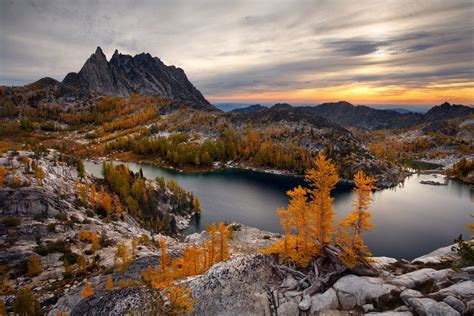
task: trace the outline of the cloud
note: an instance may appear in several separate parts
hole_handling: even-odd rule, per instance
[[[356,56],[373,54],[382,49],[389,49],[394,44],[389,41],[373,41],[361,39],[350,39],[348,40],[343,40],[329,41],[326,45],[326,47],[332,50],[336,53],[341,53],[348,56]]]
[[[356,3],[348,0],[327,1],[321,0],[223,1],[215,0],[193,1],[140,0],[136,1],[114,0],[88,0],[84,1],[46,0],[12,1],[2,0],[0,4],[0,84],[23,84],[48,75],[61,81],[69,71],[77,71],[99,45],[109,57],[116,48],[123,53],[134,54],[146,52],[159,57],[167,64],[174,64],[184,69],[192,82],[206,95],[224,97],[247,93],[277,93],[313,89],[326,89],[339,86],[370,83],[375,88],[390,86],[421,89],[425,86],[446,81],[467,84],[473,82],[474,49],[473,26],[474,4],[470,1],[396,1],[368,0]]]

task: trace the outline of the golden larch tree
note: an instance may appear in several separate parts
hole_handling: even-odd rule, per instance
[[[195,244],[184,247],[182,257],[170,258],[167,253],[167,248],[165,239],[159,240],[160,248],[160,263],[154,268],[150,266],[145,270],[141,272],[142,279],[149,286],[159,289],[164,299],[170,303],[170,308],[165,311],[165,314],[177,315],[188,314],[192,312],[192,306],[195,302],[190,296],[190,290],[180,285],[177,285],[175,281],[189,276],[201,274],[211,267],[215,263],[227,260],[230,256],[228,240],[231,238],[231,234],[224,222],[217,225],[213,224],[208,226],[208,238],[202,242],[201,247]]]
[[[267,253],[275,253],[280,255],[282,259],[294,262],[301,266],[307,266],[311,259],[318,255],[322,247],[333,242],[333,235],[334,229],[333,224],[335,215],[332,204],[333,200],[330,195],[331,190],[335,187],[339,179],[336,168],[324,154],[320,153],[314,163],[316,168],[307,170],[305,179],[309,184],[309,188],[304,188],[299,186],[287,192],[290,199],[289,204],[287,209],[281,208],[277,210],[284,233],[283,238],[271,245],[262,252]]]
[[[169,259],[167,253],[166,241],[163,239],[162,238],[159,242],[160,246],[160,252],[161,254],[160,259],[160,263],[161,273],[165,276],[168,272]]]
[[[0,186],[3,186],[5,181],[5,177],[7,176],[8,172],[8,170],[4,167],[0,166]]]
[[[107,215],[107,218],[109,218],[113,210],[112,199],[108,192],[104,190],[104,187],[101,187],[101,200],[102,206],[104,209]]]
[[[337,242],[343,249],[340,255],[340,258],[343,263],[350,267],[354,266],[356,262],[366,260],[366,257],[370,256],[371,254],[368,248],[365,244],[362,238],[364,232],[375,225],[369,220],[373,215],[368,210],[372,201],[371,192],[377,189],[374,184],[377,179],[367,176],[361,170],[354,175],[355,189],[354,188],[355,197],[353,204],[354,210],[342,220],[339,225],[339,233],[337,238]]]
[[[41,186],[43,185],[43,181],[45,177],[45,173],[42,167],[38,166],[36,166],[35,171],[34,169],[36,179],[37,179],[39,185]]]
[[[311,259],[316,253],[317,250],[315,241],[313,225],[314,225],[313,217],[308,203],[307,192],[303,187],[299,186],[294,189],[287,192],[287,194],[290,198],[288,208],[286,209],[281,208],[277,210],[282,227],[284,231],[284,235],[283,239],[276,242],[264,251],[266,253],[278,253],[284,260],[294,262],[302,266],[306,266]]]
[[[84,273],[86,271],[88,264],[86,257],[82,255],[79,255],[76,260],[77,266],[78,264],[79,272]]]
[[[120,199],[118,195],[114,195],[113,201],[114,205],[114,211],[118,218],[121,219],[122,219],[122,213],[123,207],[120,201]]]
[[[86,229],[82,229],[79,235],[79,239],[82,241],[86,241],[91,243],[91,250],[94,254],[100,247],[99,240],[99,236],[96,231],[90,231]]]
[[[88,191],[87,183],[85,184],[79,184],[79,194],[81,202],[84,207],[87,207],[88,205],[88,199],[87,195]]]
[[[229,231],[223,222],[218,223],[219,241],[219,256],[218,260],[221,261],[225,261],[229,259],[229,248],[228,241],[230,233]]]
[[[168,311],[170,315],[186,315],[192,313],[193,309],[193,306],[195,302],[190,296],[191,292],[189,288],[184,288],[181,286],[172,284],[164,290],[164,294],[166,298],[170,304],[170,310]]]
[[[335,216],[332,203],[334,199],[329,195],[339,181],[339,177],[335,165],[322,153],[320,153],[315,160],[315,168],[306,171],[305,179],[308,183],[310,188],[308,190],[310,197],[309,207],[312,209],[313,219],[314,224],[311,228],[317,238],[320,247],[332,243],[333,228],[333,224]]]
[[[93,295],[94,291],[89,281],[89,280],[86,279],[84,287],[81,293],[81,297],[84,298],[86,298],[92,295]]]
[[[125,243],[121,243],[117,245],[117,251],[115,255],[115,263],[117,264],[119,271],[122,271],[127,267],[131,260],[129,250],[126,244]]]
[[[98,232],[93,231],[90,236],[91,248],[92,253],[94,253],[98,250],[100,249],[99,236],[97,233]]]
[[[212,266],[216,261],[216,250],[218,241],[217,236],[217,228],[215,224],[211,224],[207,226],[207,231],[209,234],[209,242],[208,246],[209,256],[208,254],[209,262],[208,260],[209,266]]]
[[[31,278],[32,277],[39,275],[41,272],[42,267],[40,258],[36,255],[33,255],[29,257],[28,262],[28,266],[27,264],[28,270],[28,274]]]
[[[122,278],[119,282],[119,288],[122,289],[126,287],[127,285],[125,280],[123,279]]]
[[[195,244],[188,248],[188,251],[187,256],[192,260],[186,260],[190,262],[189,268],[190,267],[192,274],[189,275],[197,275],[203,272],[204,265],[202,261],[203,259],[202,250],[201,252]]]
[[[94,184],[91,184],[90,189],[90,204],[92,208],[95,208],[97,196],[97,193],[96,188]]]
[[[106,289],[109,291],[113,290],[114,286],[112,277],[109,274],[107,277],[106,285]]]
[[[0,299],[0,316],[6,316],[8,315],[5,303],[4,303],[3,299]]]
[[[308,205],[306,194],[306,191],[303,187],[299,186],[288,192],[290,198],[290,202],[288,207],[288,211],[290,215],[290,226],[295,233],[294,240],[294,246],[292,250],[291,258],[297,263],[304,266],[308,263],[311,258],[315,254],[313,238],[312,234],[313,232],[312,228],[313,224],[311,211]]]
[[[132,255],[135,256],[136,254],[137,249],[138,245],[138,239],[134,238],[131,241],[131,245]]]

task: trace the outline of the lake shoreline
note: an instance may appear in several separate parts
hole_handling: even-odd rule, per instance
[[[113,161],[119,163],[128,163],[145,164],[175,172],[197,174],[219,172],[227,170],[247,170],[266,174],[286,176],[304,179],[305,175],[296,173],[288,170],[278,169],[266,167],[257,167],[246,163],[240,162],[229,161],[225,163],[221,162],[214,162],[211,167],[189,167],[177,168],[171,165],[153,159],[136,157],[134,156],[126,155],[126,157],[117,156],[92,158],[84,158],[84,160],[96,163],[102,163],[105,161]],[[378,185],[378,189],[386,189],[395,187],[401,183],[410,175],[415,173],[401,168],[396,180],[386,180]],[[355,182],[351,179],[340,178],[338,184],[341,185],[348,185],[353,186]]]

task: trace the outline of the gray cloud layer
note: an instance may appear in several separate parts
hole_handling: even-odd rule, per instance
[[[407,87],[419,87],[435,82],[471,84],[474,80],[474,42],[473,27],[474,5],[472,1],[419,1],[409,0],[387,1],[312,1],[308,0],[296,1],[277,0],[267,1],[165,1],[119,1],[0,0],[0,84],[23,84],[47,75],[60,80],[69,72],[79,70],[85,60],[100,45],[109,57],[117,47],[120,52],[134,54],[146,51],[168,63],[182,67],[196,86],[206,95],[223,96],[237,94],[321,88],[358,82],[368,82],[377,86],[400,85]]]

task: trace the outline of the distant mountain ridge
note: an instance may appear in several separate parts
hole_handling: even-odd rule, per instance
[[[101,48],[97,46],[97,50],[89,58],[78,73],[72,72],[66,75],[61,85],[61,92],[64,94],[79,95],[90,93],[99,95],[126,96],[135,93],[158,96],[174,100],[185,101],[207,105],[211,105],[203,96],[199,90],[193,86],[182,69],[174,66],[167,66],[158,57],[152,57],[149,53],[144,53],[133,56],[120,54],[116,51],[108,62]]]
[[[310,112],[314,114],[319,115],[345,126],[361,128],[404,128],[416,125],[423,117],[423,114],[413,113],[402,114],[391,110],[380,110],[362,105],[355,106],[348,102],[344,101],[340,101],[338,102],[324,103],[314,107],[304,107],[301,109]]]
[[[247,107],[234,109],[235,110],[230,111],[230,113],[250,113],[259,111],[265,109],[267,109],[267,107],[265,107],[259,104],[255,104]]]
[[[424,114],[418,113],[401,113],[391,110],[380,110],[361,105],[356,106],[344,101],[340,101],[336,103],[326,103],[313,107],[304,107],[305,110],[324,117],[342,125],[360,128],[373,128],[377,129],[384,128],[407,128],[422,124],[426,124],[441,120],[450,119],[458,117],[467,116],[474,113],[474,108],[462,105],[452,105],[447,102],[432,108]]]
[[[414,113],[422,113],[427,112],[422,110],[417,110],[401,108],[381,108],[382,110],[386,110],[395,111],[401,114]]]
[[[315,106],[304,106],[294,107],[288,104],[276,104],[272,107],[268,109],[264,108],[255,108],[249,107],[240,109],[233,112],[250,113],[259,110],[278,111],[292,109],[299,112],[304,112],[319,116],[344,126],[351,127],[372,129],[389,128],[406,128],[422,124],[426,124],[441,120],[450,119],[469,115],[474,113],[474,108],[469,106],[459,105],[452,105],[447,102],[432,108],[424,114],[409,111],[405,113],[391,109],[381,110],[362,105],[357,106],[345,101],[325,103]]]

